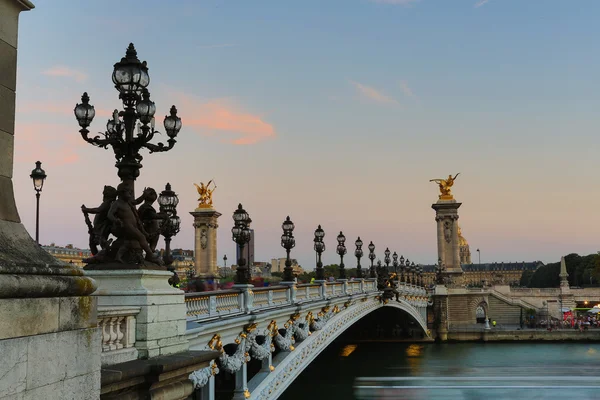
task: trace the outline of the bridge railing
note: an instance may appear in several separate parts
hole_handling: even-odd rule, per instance
[[[97,326],[100,328],[102,353],[101,358],[102,365],[110,365],[118,363],[137,359],[137,350],[134,346],[136,341],[136,317],[140,312],[141,308],[132,306],[99,306],[98,311]]]
[[[367,279],[363,280],[324,282],[309,284],[304,284],[289,286],[284,285],[258,288],[243,288],[227,290],[189,293],[185,293],[186,314],[188,320],[200,320],[231,315],[243,314],[253,310],[270,308],[285,305],[290,305],[305,302],[316,301],[329,298],[377,291],[377,284],[375,279]]]

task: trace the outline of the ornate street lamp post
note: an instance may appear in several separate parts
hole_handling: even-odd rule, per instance
[[[405,273],[406,283],[410,284],[411,282],[410,277],[411,279],[410,274],[411,270],[410,269],[410,262],[408,258],[405,261],[405,265],[404,269]]]
[[[417,270],[416,266],[414,262],[411,263],[411,267],[412,277],[413,285],[416,285],[417,283],[416,274]]]
[[[386,267],[386,274],[389,274],[389,265],[391,261],[390,255],[391,255],[389,248],[385,248],[387,249],[384,252],[384,260]]]
[[[165,253],[163,256],[163,261],[168,270],[173,261],[170,245],[173,236],[180,232],[180,218],[177,214],[176,208],[179,202],[178,196],[171,189],[171,185],[167,183],[164,190],[160,193],[158,200],[160,213],[166,216],[162,222],[160,228],[160,233],[165,237]]]
[[[41,162],[36,160],[36,168],[31,172],[30,177],[32,178],[35,191],[36,191],[36,243],[39,244],[39,214],[40,194],[42,190],[44,182],[47,176],[45,172],[41,167]]]
[[[250,232],[247,225],[247,222],[250,218],[248,214],[243,208],[240,203],[233,214],[234,225],[232,229],[232,239],[239,247],[239,258],[237,261],[236,280],[235,278],[236,284],[248,284],[249,282],[247,271],[246,262],[243,255],[244,246],[250,241]]]
[[[324,230],[321,227],[319,224],[314,233],[314,249],[317,255],[316,272],[316,280],[325,280],[324,273],[323,265],[321,260],[321,256],[325,249],[325,244],[323,241],[325,234]]]
[[[89,138],[89,127],[95,116],[95,108],[89,103],[90,99],[86,91],[81,98],[81,102],[75,106],[74,113],[80,127],[79,131],[83,140],[95,146],[106,149],[110,146],[114,153],[119,176],[121,181],[116,190],[117,198],[114,202],[116,211],[110,214],[109,221],[99,221],[104,225],[99,227],[94,226],[90,231],[106,230],[105,225],[114,224],[116,228],[109,231],[117,238],[103,254],[88,261],[92,263],[108,263],[137,264],[142,262],[140,247],[145,251],[147,261],[161,263],[154,255],[153,250],[143,232],[138,226],[139,216],[137,210],[132,207],[134,196],[134,183],[142,167],[140,150],[145,147],[150,153],[170,151],[176,143],[176,137],[182,126],[181,120],[177,115],[176,106],[171,107],[169,116],[164,117],[164,127],[168,138],[167,145],[161,142],[156,144],[150,143],[156,134],[154,118],[156,107],[147,89],[150,80],[146,62],[139,61],[134,45],[130,44],[124,57],[114,65],[112,79],[124,107],[123,111],[115,110],[107,123],[105,132]],[[97,236],[98,232],[90,234]]]
[[[417,266],[418,280],[418,285],[420,286],[424,286],[423,277],[423,267],[420,265]]]
[[[397,275],[398,271],[397,272],[399,264],[398,257],[398,255],[395,251],[392,256],[393,261],[392,264],[394,268],[394,272],[396,275],[396,280],[398,279]]]
[[[435,266],[435,275],[436,275],[435,279],[435,283],[438,284],[442,284],[444,283],[443,274],[445,270],[445,266],[442,263],[441,257],[440,259],[439,257],[438,262]]]
[[[405,282],[405,260],[403,256],[401,254],[399,261],[401,277],[401,282]]]
[[[375,246],[372,241],[371,241],[368,247],[369,251],[370,269],[370,273],[369,277],[372,278],[377,278],[377,274],[374,265],[374,261],[376,257],[375,254]]]
[[[356,249],[354,254],[357,259],[357,278],[361,279],[362,277],[363,279],[363,272],[361,267],[360,260],[363,256],[363,251],[362,249],[363,243],[359,236],[358,238],[355,242]]]
[[[283,278],[284,282],[290,282],[294,281],[293,271],[291,259],[290,254],[291,249],[295,247],[295,240],[293,235],[293,231],[295,227],[294,223],[291,221],[288,215],[286,219],[282,224],[283,235],[281,237],[281,243],[282,247],[286,250],[286,259]]]
[[[227,266],[227,257],[225,254],[223,257],[224,264],[224,268],[228,267]]]
[[[133,194],[133,183],[139,175],[142,157],[139,152],[143,148],[149,149],[150,153],[170,151],[176,143],[176,137],[182,126],[181,120],[177,115],[176,106],[171,106],[170,115],[164,118],[164,127],[168,137],[168,145],[161,143],[155,144],[149,143],[158,132],[154,128],[154,115],[156,111],[155,103],[150,100],[150,94],[147,89],[150,80],[146,61],[140,62],[133,44],[129,44],[125,57],[114,65],[112,79],[123,103],[124,111],[115,110],[111,119],[107,123],[106,132],[92,138],[88,136],[89,132],[88,128],[95,115],[94,107],[89,104],[89,97],[87,93],[82,94],[81,103],[76,106],[74,112],[80,126],[80,132],[83,139],[92,145],[103,148],[112,147],[117,161],[118,175]]]
[[[341,230],[340,233],[337,237],[338,245],[336,250],[338,255],[340,255],[339,278],[340,279],[346,279],[346,275],[345,268],[343,261],[343,257],[347,252],[345,245],[345,241],[346,239]]]

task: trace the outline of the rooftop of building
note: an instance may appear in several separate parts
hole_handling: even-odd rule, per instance
[[[536,270],[540,266],[545,264],[540,261],[527,262],[524,261],[520,262],[509,262],[473,264],[463,264],[461,267],[464,272],[476,272],[499,271],[515,271]],[[424,272],[435,272],[435,265],[422,265]]]

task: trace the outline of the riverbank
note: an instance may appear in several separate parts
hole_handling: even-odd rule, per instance
[[[562,341],[600,342],[600,330],[590,330],[581,332],[577,330],[573,330],[569,329],[548,331],[549,330],[499,330],[492,329],[488,330],[452,330],[447,333],[447,341],[454,342],[462,342],[477,341],[481,342],[500,341],[504,342],[517,341]]]

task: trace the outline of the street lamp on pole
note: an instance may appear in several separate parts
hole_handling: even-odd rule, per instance
[[[319,281],[325,280],[324,273],[323,265],[321,260],[321,256],[325,249],[325,244],[323,240],[325,233],[320,224],[318,227],[314,233],[314,249],[317,255],[316,272],[316,280],[321,280]]]
[[[165,219],[161,223],[160,231],[165,239],[165,253],[163,256],[163,261],[168,270],[173,261],[170,245],[172,237],[176,235],[180,230],[180,218],[177,214],[176,208],[179,202],[178,196],[171,189],[171,185],[167,183],[164,190],[159,195],[158,200],[160,212],[165,215]]]
[[[476,249],[476,250],[478,254],[478,259],[480,265],[481,263],[481,253],[479,248]]]
[[[357,278],[359,279],[363,278],[363,272],[361,267],[360,260],[363,256],[363,251],[362,249],[363,243],[359,236],[355,242],[356,249],[354,254],[357,259]]]
[[[374,265],[374,261],[376,257],[374,251],[375,253],[375,246],[372,241],[371,241],[368,247],[369,251],[370,268],[370,272],[369,277],[372,278],[377,278],[376,270],[375,269]]]
[[[224,268],[228,267],[227,266],[227,255],[224,255],[223,258],[224,264]]]
[[[394,268],[394,272],[396,275],[396,281],[397,279],[397,271],[399,264],[398,255],[395,251],[392,256],[393,261],[392,264]]]
[[[339,234],[337,237],[338,245],[336,250],[338,255],[340,256],[339,275],[339,279],[346,279],[346,275],[345,268],[343,261],[343,257],[347,252],[345,245],[345,241],[346,239],[341,230]]]
[[[40,194],[42,190],[44,182],[47,176],[45,172],[41,167],[41,162],[36,160],[36,168],[31,172],[30,177],[32,178],[35,191],[36,191],[36,243],[39,244],[39,214]]]
[[[286,219],[282,224],[283,235],[281,237],[281,243],[282,247],[286,250],[286,258],[283,278],[285,282],[290,282],[294,281],[292,265],[290,254],[291,249],[295,247],[295,240],[293,235],[293,231],[295,226],[288,215]]]
[[[239,204],[237,209],[233,212],[234,227],[232,227],[232,239],[239,247],[239,258],[237,261],[236,279],[236,284],[248,284],[249,282],[247,271],[246,262],[243,255],[244,246],[250,241],[250,233],[246,223],[250,218],[247,212],[243,208],[241,204]]]
[[[405,258],[401,254],[399,261],[401,276],[401,282],[405,283]]]
[[[390,274],[389,273],[389,265],[391,261],[390,255],[391,255],[389,248],[386,248],[385,252],[384,250],[384,260],[386,267],[386,275]]]
[[[160,264],[139,225],[139,212],[128,205],[135,198],[134,183],[140,173],[142,157],[140,152],[144,147],[151,153],[171,151],[176,142],[176,137],[183,125],[174,105],[170,108],[170,114],[164,118],[164,127],[168,137],[167,144],[160,142],[156,144],[150,143],[159,132],[155,130],[155,119],[156,105],[151,99],[147,87],[150,81],[147,64],[139,60],[134,46],[130,43],[124,57],[114,65],[112,79],[124,107],[122,111],[115,110],[107,123],[105,132],[91,137],[89,128],[95,116],[94,106],[89,103],[90,97],[84,91],[80,103],[75,106],[74,113],[80,128],[79,132],[83,140],[97,147],[106,149],[110,146],[114,153],[121,183],[116,188],[117,196],[114,219],[119,222],[120,228],[111,232],[116,238],[104,254],[94,256],[92,263],[102,263],[139,264],[142,259],[140,247],[146,254],[146,261]]]

